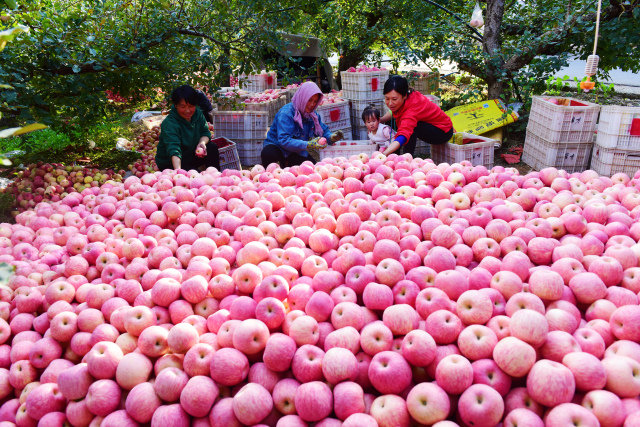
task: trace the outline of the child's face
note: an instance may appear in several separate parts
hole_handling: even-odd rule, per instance
[[[365,124],[368,131],[368,132],[375,133],[377,130],[380,122],[379,121],[375,116],[370,116],[365,120]]]

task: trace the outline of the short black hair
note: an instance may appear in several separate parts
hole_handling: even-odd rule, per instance
[[[365,108],[362,113],[362,119],[365,124],[367,120],[372,118],[374,117],[378,120],[380,120],[380,114],[381,116],[380,110],[379,110],[372,104],[371,104]]]
[[[173,90],[171,96],[171,100],[174,105],[178,104],[183,100],[189,104],[197,106],[198,104],[198,95],[195,89],[188,85],[183,85]]]
[[[393,75],[388,78],[389,79],[385,82],[383,90],[383,94],[386,94],[394,90],[403,96],[407,96],[411,91],[409,87],[407,79],[401,76],[397,75]]]

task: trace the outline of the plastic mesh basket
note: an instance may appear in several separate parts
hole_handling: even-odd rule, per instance
[[[616,173],[624,173],[631,177],[640,169],[640,150],[626,150],[618,148],[610,148],[602,147],[597,143],[594,144],[591,162],[591,168],[600,175],[607,176],[611,176]]]
[[[407,79],[409,80],[411,88],[426,95],[436,92],[439,88],[439,84],[440,74],[438,71],[433,71],[425,75],[421,75],[417,77],[412,77],[410,72],[407,75]]]
[[[529,120],[541,125],[549,131],[561,134],[557,136],[550,135],[547,140],[558,141],[563,141],[562,133],[577,132],[574,137],[578,135],[586,139],[574,142],[581,142],[590,141],[589,132],[595,131],[596,126],[600,109],[599,105],[584,101],[577,100],[570,98],[561,98],[534,96],[532,101],[532,105]],[[558,104],[551,103],[549,99],[555,100]]]
[[[383,87],[389,76],[389,70],[378,70],[380,71],[362,72],[355,72],[343,71],[340,73],[342,84],[342,88],[345,98],[352,100],[364,101],[375,100],[382,100],[383,96]]]
[[[268,120],[268,113],[261,111],[217,111],[213,110],[213,123],[216,136],[225,137],[233,141],[244,140],[255,140],[257,139],[264,140],[270,124]]]
[[[345,100],[339,102],[320,105],[316,108],[316,112],[321,118],[323,123],[327,125],[331,131],[347,128],[351,126],[349,101]]]
[[[588,169],[591,152],[593,145],[593,140],[586,142],[562,142],[558,143],[548,141],[529,131],[527,131],[522,157],[522,161],[538,171],[547,167],[553,167],[566,170],[568,172],[580,172]]]
[[[363,153],[370,156],[377,151],[377,145],[372,143],[368,140],[354,140],[350,141],[342,141],[333,146],[329,146],[323,149],[319,150],[320,161],[329,158],[343,157],[347,158],[353,155],[357,155]]]
[[[235,142],[223,137],[219,137],[212,140],[218,147],[219,151],[220,165],[220,170],[232,169],[241,170],[241,165],[239,156]]]
[[[597,142],[601,147],[610,148],[618,148],[626,150],[636,150],[640,151],[640,107],[603,106],[601,110],[598,128],[598,133]]]
[[[480,140],[483,142],[477,142],[461,145],[451,143],[439,144],[434,144],[430,146],[432,159],[436,164],[443,163],[459,163],[465,160],[470,162],[474,166],[482,165],[488,168],[493,167],[494,159],[494,148],[496,141],[492,139],[471,134],[461,133],[464,138],[471,138]]]

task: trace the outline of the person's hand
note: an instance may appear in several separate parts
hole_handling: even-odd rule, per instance
[[[316,137],[307,142],[307,146],[311,148],[321,149],[326,148],[327,144],[327,142],[326,138],[322,137]]]
[[[329,144],[332,145],[339,141],[344,139],[344,133],[340,130],[337,131],[332,133],[331,135]]]
[[[200,157],[204,157],[207,155],[207,151],[206,146],[204,143],[199,143],[195,151],[196,156]]]

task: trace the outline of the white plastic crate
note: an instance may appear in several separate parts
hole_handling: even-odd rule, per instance
[[[578,130],[568,129],[558,130],[549,128],[547,124],[538,122],[538,121],[530,117],[527,127],[527,131],[532,133],[547,141],[554,143],[565,142],[589,142],[593,140],[595,129],[590,129]]]
[[[257,139],[264,140],[270,124],[267,113],[262,111],[216,111],[212,111],[215,136],[225,137],[233,141],[242,140],[255,140]]]
[[[239,156],[235,142],[223,137],[219,137],[212,140],[218,147],[220,162],[220,170],[230,169],[241,170],[241,165]]]
[[[261,163],[261,153],[263,146],[264,139],[237,139],[235,140],[239,158],[242,166],[252,166]]]
[[[297,87],[289,87],[286,93],[287,99],[287,103],[291,101],[293,97],[299,88],[299,86],[295,86]]]
[[[483,165],[488,168],[493,167],[494,161],[494,146],[496,141],[492,139],[467,133],[457,133],[465,139],[470,138],[482,141],[462,145],[454,144],[450,142],[443,144],[432,144],[430,148],[433,161],[437,164],[442,163],[447,163],[451,164],[469,160],[473,166]]]
[[[588,133],[595,131],[597,123],[600,106],[589,102],[568,98],[535,96],[532,99],[532,105],[529,120],[534,122],[547,129],[552,132],[558,133],[560,135],[550,135],[546,139],[552,141],[564,141],[563,132],[567,136],[569,131],[580,132],[571,136],[585,139],[576,142],[582,142],[591,141],[591,137]],[[554,99],[558,104],[551,103],[548,99]]]
[[[588,142],[562,142],[558,143],[548,141],[529,131],[527,131],[523,150],[522,161],[536,170],[540,170],[549,167],[553,167],[566,170],[568,172],[581,172],[589,168],[589,161],[593,144],[592,140]]]
[[[594,144],[591,162],[591,169],[601,175],[610,177],[614,174],[619,173],[624,173],[631,177],[640,169],[640,150],[626,150],[618,148],[610,148],[602,147],[597,143]]]
[[[429,94],[424,95],[432,102],[438,106],[439,108],[441,105],[441,99],[437,96]]]
[[[242,89],[252,92],[261,92],[267,89],[275,89],[277,86],[277,74],[274,70],[269,72],[265,72],[253,74],[241,74],[236,77],[234,82],[237,82],[237,86]]]
[[[286,104],[286,96],[283,95],[275,99],[270,100],[265,102],[257,103],[244,103],[246,111],[262,111],[267,113],[267,121],[270,125],[273,121],[277,112]]]
[[[357,128],[362,128],[366,130],[365,125],[362,119],[362,114],[365,108],[371,105],[378,109],[380,111],[381,117],[386,113],[386,106],[384,100],[372,101],[362,101],[350,100],[349,104],[350,106],[351,127],[355,130]]]
[[[331,131],[347,128],[351,126],[350,117],[349,101],[345,100],[340,102],[324,104],[317,107],[315,111],[321,118],[323,123],[327,125]]]
[[[625,150],[636,150],[640,151],[640,107],[603,106],[601,110],[598,128],[597,142],[601,147],[610,148],[617,148]]]
[[[320,160],[331,158],[343,157],[347,158],[353,155],[357,155],[363,153],[370,156],[377,151],[377,145],[372,143],[368,140],[353,140],[351,141],[340,141],[335,145],[327,147],[318,151]]]
[[[341,77],[343,94],[347,99],[360,101],[379,100],[383,100],[383,87],[389,76],[389,70],[378,70],[380,71],[362,72],[355,72],[343,71],[340,73]]]
[[[366,128],[363,124],[362,126],[352,127],[352,136],[354,140],[363,140],[368,139],[368,133]]]

